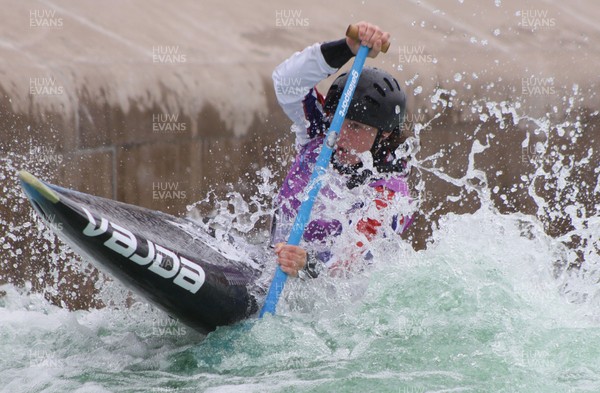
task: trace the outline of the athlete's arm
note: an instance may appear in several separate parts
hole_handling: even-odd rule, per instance
[[[365,22],[358,22],[360,42],[347,38],[335,41],[312,45],[299,52],[295,52],[292,56],[276,67],[272,75],[277,100],[286,114],[293,122],[298,145],[304,145],[317,134],[325,131],[325,125],[322,120],[322,98],[315,88],[319,82],[334,73],[354,56],[362,43],[373,49],[369,53],[369,57],[375,57],[381,51],[381,46],[389,41],[389,33],[384,32],[376,26]]]

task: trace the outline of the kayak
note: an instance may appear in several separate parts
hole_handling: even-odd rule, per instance
[[[45,183],[26,171],[19,171],[19,178],[23,189],[35,211],[55,234],[78,254],[143,297],[163,310],[170,316],[205,334],[220,326],[233,324],[257,313],[261,299],[260,279],[264,273],[261,262],[254,256],[225,247],[200,224],[190,219],[183,218]]]

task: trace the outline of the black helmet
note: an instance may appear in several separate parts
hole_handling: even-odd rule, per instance
[[[387,72],[376,68],[364,67],[347,112],[346,118],[378,129],[378,134],[370,150],[374,159],[373,163],[379,172],[395,172],[402,171],[404,167],[404,161],[395,159],[394,152],[400,143],[401,127],[404,120],[406,105],[406,97],[397,80]],[[329,114],[334,113],[340,99],[347,80],[348,74],[343,72],[332,84],[325,98],[324,111]],[[363,164],[357,164],[346,169],[335,162],[335,152],[332,160],[335,168],[344,173],[356,174]],[[387,138],[383,139],[383,133],[392,132]],[[365,179],[359,179],[358,184],[366,181],[365,173]]]
[[[404,117],[406,104],[406,97],[397,80],[387,72],[376,68],[364,67],[348,110],[346,118],[377,128],[381,132],[393,131],[399,134]],[[334,113],[345,86],[348,74],[343,72],[333,83],[326,96],[324,109],[326,113]]]

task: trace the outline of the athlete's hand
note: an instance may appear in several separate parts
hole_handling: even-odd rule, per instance
[[[381,30],[378,26],[362,21],[356,24],[358,27],[358,33],[359,41],[356,41],[346,36],[346,42],[351,51],[356,55],[361,44],[371,48],[367,57],[375,58],[379,53],[383,45],[388,42],[390,38],[390,34]]]
[[[283,243],[279,243],[275,245],[275,252],[277,256],[277,262],[285,273],[291,276],[296,277],[299,271],[303,269],[307,260],[307,252],[302,248],[298,246],[290,245]]]

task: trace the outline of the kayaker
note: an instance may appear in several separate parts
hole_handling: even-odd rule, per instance
[[[324,98],[315,86],[324,79],[335,73],[356,54],[361,44],[370,47],[369,57],[375,58],[390,38],[390,34],[367,22],[358,22],[358,40],[346,38],[331,42],[316,43],[293,55],[278,66],[272,74],[278,102],[293,123],[292,129],[296,135],[297,156],[288,173],[279,192],[271,239],[281,269],[290,276],[302,275],[315,277],[322,271],[338,272],[346,269],[349,259],[370,259],[368,244],[374,237],[400,234],[411,224],[411,219],[398,211],[388,211],[398,206],[401,199],[408,200],[409,190],[405,178],[405,162],[396,156],[395,152],[402,140],[401,131],[405,113],[406,97],[397,80],[386,71],[364,66],[340,133],[325,183],[318,197],[300,246],[286,245],[286,241],[313,169],[319,151],[345,85],[348,74],[341,74],[332,84]],[[341,256],[333,253],[335,238],[346,231],[351,231],[352,251]]]

